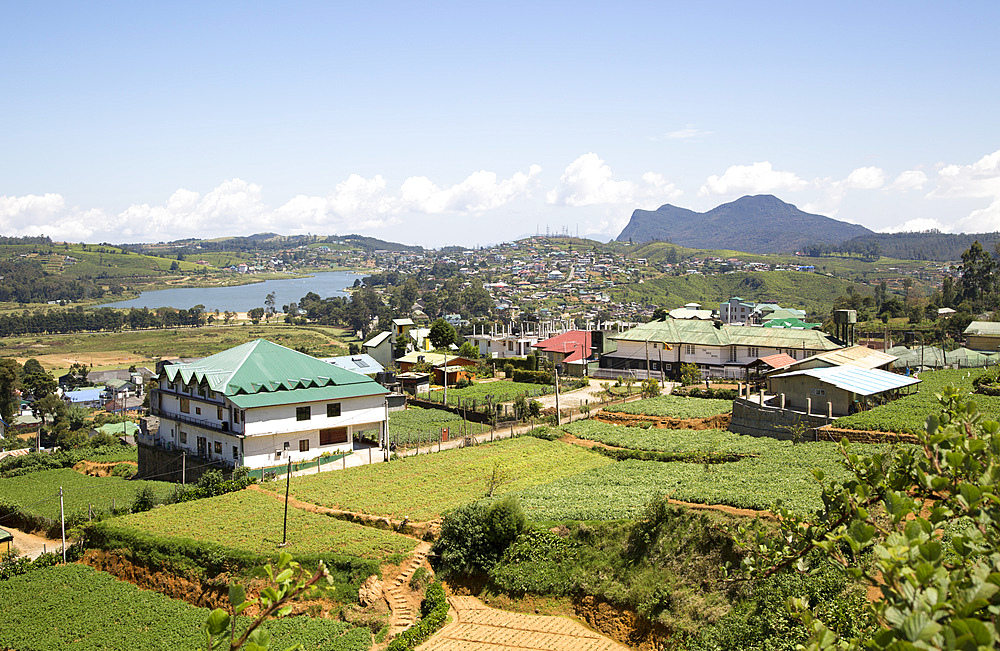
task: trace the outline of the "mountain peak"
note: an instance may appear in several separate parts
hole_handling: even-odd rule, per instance
[[[655,211],[635,210],[628,224],[617,239],[638,242],[661,240],[692,248],[731,249],[755,253],[790,253],[817,242],[838,243],[858,236],[873,234],[866,228],[820,215],[807,213],[773,195],[763,194],[744,196],[702,213],[666,204]]]

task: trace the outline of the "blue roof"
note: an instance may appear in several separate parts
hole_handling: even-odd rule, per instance
[[[103,387],[98,387],[94,388],[79,389],[65,392],[64,397],[72,402],[88,402],[99,401],[103,392]]]
[[[774,375],[773,378],[780,378],[804,375],[814,378],[843,390],[866,396],[917,384],[921,380],[904,376],[879,369],[868,369],[848,365],[825,368],[815,368]]]

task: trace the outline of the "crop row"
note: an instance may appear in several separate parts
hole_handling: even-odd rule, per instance
[[[457,405],[460,397],[463,404],[475,400],[480,409],[491,401],[494,405],[515,400],[518,396],[535,397],[552,393],[553,387],[545,385],[504,380],[504,381],[485,382],[458,389],[448,388],[448,405]],[[443,390],[430,391],[430,399],[436,402],[443,402]]]
[[[274,554],[285,538],[286,544],[282,549],[295,555],[314,554],[329,552],[383,561],[391,556],[410,553],[416,544],[412,539],[390,532],[345,521],[293,507],[288,508],[286,537],[283,528],[284,502],[257,490],[244,490],[216,497],[159,507],[152,511],[129,515],[114,521],[113,526],[131,528],[157,536],[193,539],[263,556]]]
[[[118,580],[108,574],[83,565],[71,564],[36,570],[0,583],[0,647],[25,651],[78,650],[101,649],[112,651],[194,650],[204,646],[204,638],[201,630],[209,611]],[[307,649],[319,651],[360,651],[370,649],[371,635],[367,628],[356,628],[336,620],[305,617],[291,617],[268,622],[264,626],[272,636],[272,647],[281,649],[300,642]],[[241,618],[241,625],[246,626],[247,618]]]
[[[694,418],[707,418],[732,411],[732,401],[727,400],[685,397],[669,395],[662,395],[630,403],[609,405],[603,409],[609,412],[685,419]]]
[[[411,407],[402,411],[391,412],[389,418],[389,440],[399,445],[409,446],[416,442],[438,441],[442,429],[449,428],[449,438],[461,436],[463,432],[470,435],[482,433],[487,428],[482,424],[465,421],[462,417],[451,412],[437,409],[426,409],[415,407]]]
[[[518,438],[412,457],[405,457],[398,461],[297,478],[292,482],[291,492],[297,499],[329,507],[397,518],[407,517],[420,521],[430,520],[453,508],[486,496],[492,479],[496,495],[571,476],[613,462],[579,447],[530,437]],[[283,490],[283,485],[263,484],[275,491]]]
[[[175,485],[167,482],[149,481],[131,481],[116,477],[91,477],[69,469],[56,469],[30,473],[15,477],[0,479],[0,507],[8,512],[15,511],[34,517],[57,521],[60,515],[59,488],[63,489],[64,510],[68,520],[79,520],[88,514],[89,506],[97,513],[111,512],[112,508],[130,507],[138,492],[148,487],[153,491],[158,501],[163,501],[173,492]]]
[[[919,378],[918,392],[905,396],[881,406],[838,419],[834,423],[834,427],[849,429],[909,433],[916,433],[922,431],[927,417],[931,414],[940,411],[940,405],[935,394],[940,392],[943,387],[950,385],[968,392],[972,392],[974,379],[986,372],[982,369],[947,369],[920,373]],[[975,394],[972,399],[987,418],[1000,421],[1000,397]]]

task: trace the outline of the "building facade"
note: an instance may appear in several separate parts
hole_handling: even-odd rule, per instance
[[[370,378],[335,367],[305,354],[262,340],[256,340],[195,362],[165,366],[150,397],[151,414],[159,418],[159,426],[152,444],[232,467],[264,468],[288,462],[307,461],[327,453],[350,452],[357,436],[383,443],[387,426],[386,389]]]

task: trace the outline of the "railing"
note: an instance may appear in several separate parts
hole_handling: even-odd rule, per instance
[[[223,433],[237,433],[231,431],[229,422],[216,422],[192,417],[188,415],[180,413],[169,413],[160,408],[155,407],[151,407],[150,412],[153,415],[172,420]]]

